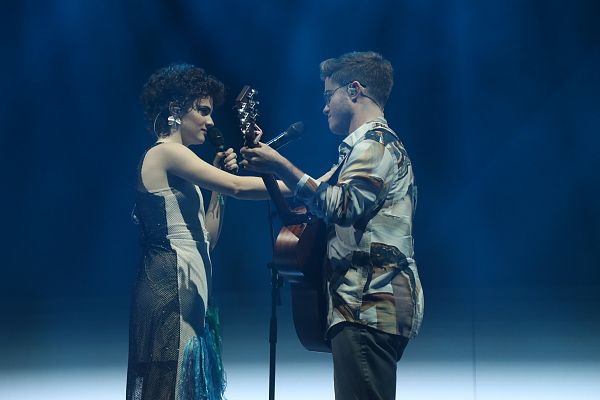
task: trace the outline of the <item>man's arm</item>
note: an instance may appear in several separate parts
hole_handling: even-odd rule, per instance
[[[295,188],[296,197],[304,203],[312,213],[328,222],[344,226],[349,226],[353,224],[364,215],[372,210],[384,200],[390,185],[390,175],[393,170],[395,163],[392,156],[381,143],[371,140],[363,140],[354,147],[341,171],[337,184],[331,185],[325,182],[321,182],[305,174],[277,152],[267,146],[263,145],[259,148],[249,149],[242,149],[242,153],[246,159],[241,164],[258,171],[276,173],[285,183],[290,188]]]
[[[300,180],[305,174],[284,157],[275,150],[263,143],[259,143],[258,147],[251,148],[243,147],[240,151],[245,159],[239,164],[243,167],[256,172],[276,175],[282,180],[277,182],[284,196],[290,196]]]
[[[315,181],[310,177],[306,178],[306,183],[298,185],[296,192],[296,197],[306,204],[312,213],[330,223],[334,223],[341,226],[350,226],[369,213],[384,201],[390,187],[391,175],[395,164],[392,156],[381,143],[371,140],[363,140],[354,147],[341,171],[337,184]]]

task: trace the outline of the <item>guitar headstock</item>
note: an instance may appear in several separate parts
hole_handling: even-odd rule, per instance
[[[236,99],[234,108],[237,112],[238,117],[240,121],[240,129],[243,135],[244,141],[244,146],[250,147],[256,147],[256,141],[257,134],[255,130],[256,117],[260,114],[259,113],[256,107],[259,103],[256,99],[257,91],[248,85],[245,85]]]

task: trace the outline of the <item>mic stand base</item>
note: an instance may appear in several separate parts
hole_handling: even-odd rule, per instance
[[[278,331],[277,318],[277,306],[281,304],[280,291],[282,280],[278,273],[276,266],[270,263],[269,262],[269,267],[271,270],[271,306],[270,329],[269,339],[270,347],[269,381],[269,400],[275,400],[275,377],[276,355],[277,335]]]

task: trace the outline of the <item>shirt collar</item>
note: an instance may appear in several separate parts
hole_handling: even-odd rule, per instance
[[[387,127],[387,120],[382,116],[367,122],[363,124],[347,136],[341,143],[338,148],[340,155],[344,155],[348,153],[364,136],[367,132],[373,129],[378,126],[383,126]]]

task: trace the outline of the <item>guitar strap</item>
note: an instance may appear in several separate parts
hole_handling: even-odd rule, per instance
[[[341,168],[345,163],[348,157],[352,150],[351,148],[346,147],[346,151],[341,154],[339,160],[337,164],[336,170],[334,173],[326,182],[333,185],[337,184],[337,182]],[[379,129],[382,129],[392,134],[395,138],[399,140],[397,134],[385,123],[380,122],[380,119],[375,121],[371,122],[367,132]]]
[[[342,165],[343,165],[346,159],[346,156],[341,162],[337,164],[336,169],[334,173],[326,182],[331,185],[333,185],[337,184],[337,183]]]

